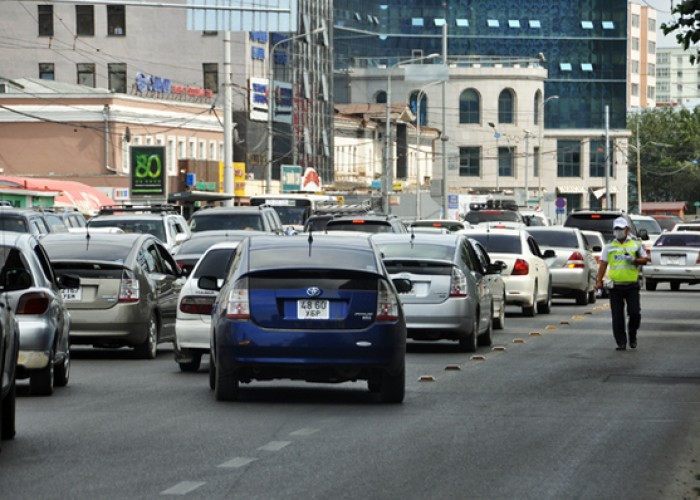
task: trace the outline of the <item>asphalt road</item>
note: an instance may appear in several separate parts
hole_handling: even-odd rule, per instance
[[[44,499],[153,498],[160,497],[268,499],[330,498],[367,499],[696,499],[700,496],[700,332],[698,327],[700,288],[671,292],[664,285],[656,292],[643,292],[643,323],[637,350],[615,352],[606,300],[584,308],[556,299],[552,314],[523,319],[517,308],[509,309],[505,331],[495,331],[494,349],[480,348],[477,356],[459,353],[454,343],[409,343],[406,399],[403,405],[380,405],[362,383],[331,386],[288,382],[255,383],[245,386],[239,403],[217,403],[208,387],[205,362],[199,374],[180,373],[169,346],[163,344],[155,361],[136,360],[129,350],[99,350],[75,347],[70,386],[57,389],[52,397],[29,397],[26,382],[21,384],[17,406],[17,438],[4,444],[0,459],[0,499]]]

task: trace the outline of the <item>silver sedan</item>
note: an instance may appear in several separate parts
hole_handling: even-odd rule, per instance
[[[700,284],[700,231],[679,231],[677,232],[663,232],[650,250],[650,262],[642,268],[645,281],[646,289],[650,291],[656,290],[658,282],[669,282],[671,290],[678,291],[682,283],[689,284]]]

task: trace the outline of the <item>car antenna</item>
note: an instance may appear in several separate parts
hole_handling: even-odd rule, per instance
[[[311,257],[311,252],[313,240],[313,230],[311,227],[309,230],[309,235],[307,240],[309,245],[309,257]]]
[[[415,235],[414,228],[415,227],[411,226],[411,230],[410,241],[411,249],[413,249],[414,245]]]
[[[91,237],[89,231],[89,225],[87,225],[86,228],[86,251],[90,250],[89,249],[89,245]]]

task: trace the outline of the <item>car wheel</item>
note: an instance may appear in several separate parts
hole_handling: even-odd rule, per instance
[[[380,398],[382,403],[398,404],[403,402],[405,395],[405,361],[398,373],[392,374],[386,372],[382,375],[379,393],[380,393]]]
[[[645,278],[645,287],[647,291],[655,291],[657,288],[657,282],[653,280],[647,278],[646,280]]]
[[[50,349],[48,363],[46,367],[30,375],[30,389],[32,394],[37,395],[48,396],[53,393],[54,385],[54,363],[55,357],[53,348]]]
[[[537,308],[537,312],[541,314],[547,314],[551,313],[552,303],[552,287],[551,280],[548,287],[548,291],[546,300],[542,302],[539,302]]]
[[[478,320],[478,318],[476,315],[475,317],[471,331],[472,332],[467,332],[461,336],[458,341],[459,343],[459,349],[463,352],[475,352],[477,349]],[[478,314],[478,311],[475,313]]]
[[[192,359],[191,361],[178,361],[178,364],[181,371],[186,372],[196,372],[199,370],[201,363],[201,354],[196,353],[191,355]]]
[[[582,291],[576,291],[575,296],[575,301],[576,305],[587,305],[588,303],[588,292],[584,290]]]
[[[679,291],[680,289],[680,282],[676,281],[671,281],[670,284],[670,289],[673,291]]]
[[[478,336],[477,341],[479,346],[487,346],[487,347],[492,345],[492,336],[493,328],[492,321],[489,319],[487,328],[485,332]],[[490,318],[494,317],[493,316],[493,311],[491,311]]]
[[[54,376],[54,386],[59,387],[63,387],[67,385],[69,380],[71,363],[70,349],[69,347],[66,351],[63,361],[60,365],[56,366]]]
[[[381,375],[371,375],[367,381],[369,391],[373,393],[377,393],[381,391],[382,378]]]
[[[227,376],[223,374],[218,363],[215,366],[215,385],[214,389],[215,393],[215,397],[217,401],[235,401],[238,399],[239,391],[239,382],[238,377],[234,374]]]
[[[158,334],[158,325],[155,313],[152,313],[149,321],[147,337],[144,343],[135,347],[137,357],[141,359],[155,359],[157,354]]]
[[[505,327],[505,294],[504,296],[499,315],[494,321],[494,328],[499,330],[503,330]]]
[[[0,438],[3,440],[8,440],[14,438],[15,434],[16,395],[16,382],[13,381],[6,396],[2,401],[2,407],[0,411]]]

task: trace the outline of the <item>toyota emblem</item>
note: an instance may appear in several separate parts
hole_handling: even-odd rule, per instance
[[[310,287],[306,289],[307,296],[312,297],[317,297],[321,295],[321,289],[318,287]]]

